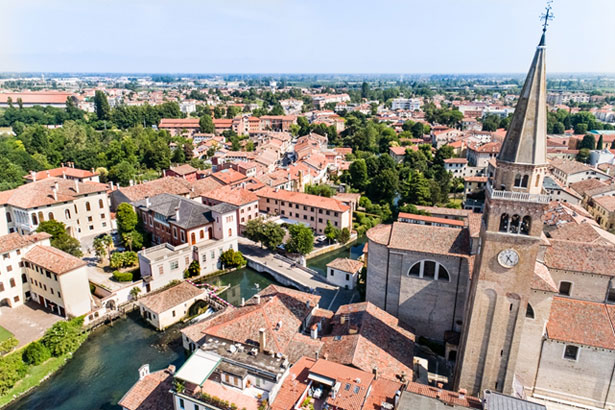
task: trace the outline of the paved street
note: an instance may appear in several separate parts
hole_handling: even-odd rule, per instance
[[[62,318],[59,316],[48,312],[34,302],[27,302],[26,304],[13,308],[4,306],[0,308],[0,325],[13,333],[19,342],[18,348],[42,337],[46,330]]]

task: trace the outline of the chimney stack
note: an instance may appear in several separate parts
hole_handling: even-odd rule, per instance
[[[35,181],[36,183],[36,173],[35,171],[31,171],[31,177],[34,183]]]
[[[49,170],[46,171],[47,178],[51,177],[50,176]]]
[[[312,339],[318,339],[318,326],[317,324],[313,324],[311,328],[310,335]]]
[[[53,200],[56,201],[58,200],[58,187],[57,189],[54,185],[53,190]]]
[[[244,307],[245,305],[245,299],[243,296],[241,299],[241,307]]]
[[[65,179],[66,179],[66,173],[63,169],[62,174],[62,178]],[[47,172],[48,177],[49,176],[49,172]]]
[[[110,186],[112,192],[114,189],[114,185],[113,181],[110,181]]]
[[[134,185],[134,182],[131,178],[129,181],[129,185],[132,186]]]
[[[259,331],[259,352],[262,353],[265,351],[266,347],[266,343],[265,328],[260,328]]]
[[[163,177],[166,177],[166,170],[163,169]]]
[[[260,295],[258,294],[254,296],[255,298],[256,303],[257,305],[260,304]]]
[[[79,181],[77,180],[73,181],[75,182],[75,189],[76,193],[79,193]]]
[[[150,200],[149,196],[146,196],[145,199],[145,204],[148,209],[150,206]]]
[[[151,373],[150,372],[149,364],[145,364],[141,366],[138,371],[139,373],[139,380],[141,380]]]
[[[175,210],[175,217],[177,223],[180,220],[179,207],[176,207]]]

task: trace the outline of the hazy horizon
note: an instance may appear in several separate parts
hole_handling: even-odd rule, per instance
[[[170,2],[163,0],[94,0],[86,2],[75,0],[3,0],[0,11],[5,18],[0,33],[4,40],[0,53],[0,72],[27,73],[210,74],[313,74],[386,74],[407,75],[522,74],[526,72],[541,34],[540,16],[546,4],[541,0],[451,0],[417,1],[385,0],[374,6],[372,2],[343,0],[335,1],[238,0],[234,2],[186,0]],[[615,2],[604,0],[587,0],[581,4],[574,0],[557,0],[553,3],[555,18],[547,32],[548,70],[549,74],[612,74],[615,66],[615,38],[611,26],[615,10]]]

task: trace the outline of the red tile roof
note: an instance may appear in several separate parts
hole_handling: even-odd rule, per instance
[[[192,299],[204,294],[205,290],[196,287],[188,282],[184,281],[177,285],[167,289],[161,292],[146,296],[143,298],[139,299],[139,303],[151,311],[158,314],[162,313]]]
[[[79,182],[75,180],[71,180],[51,177],[38,181],[26,184],[14,189],[0,193],[0,205],[7,204],[24,209],[28,209],[63,202],[72,201],[76,198],[87,194],[107,192],[108,187],[106,184],[91,182]],[[57,192],[57,201],[54,197],[53,191],[56,183],[58,187]],[[77,193],[76,184],[78,185],[78,191]]]
[[[615,334],[613,330],[613,321],[615,313],[615,306],[600,303],[584,301],[554,296],[547,326],[547,334],[548,338],[565,342],[574,343],[601,348],[615,350]]]
[[[188,118],[182,119],[166,118],[162,118],[159,124],[159,128],[200,128],[199,122],[199,118]]]
[[[283,190],[276,190],[269,188],[263,188],[255,193],[260,197],[283,201],[314,207],[340,212],[347,212],[350,208],[342,202],[335,199],[298,192]]]
[[[51,235],[45,232],[30,234],[32,235],[22,235],[16,232],[1,236],[0,237],[0,254],[25,247],[25,246],[29,245],[51,238]]]
[[[93,177],[99,174],[93,172],[76,168],[68,167],[61,167],[37,172],[34,173],[36,181],[51,177],[56,177],[61,178],[64,174],[68,177],[81,178],[86,178]],[[25,179],[31,181],[33,180],[31,173],[24,176]]]
[[[406,213],[401,211],[398,215],[398,219],[408,219],[427,222],[434,223],[446,224],[447,225],[463,227],[465,225],[464,221],[453,219],[437,217]]]
[[[60,250],[49,246],[36,245],[24,255],[23,259],[33,263],[50,271],[59,275],[66,273],[87,265],[87,262]]]
[[[327,398],[326,403],[334,408],[349,410],[360,410],[367,394],[374,375],[370,372],[363,371],[331,361],[320,359],[310,368],[310,373],[335,380],[336,384],[340,383],[339,389],[333,398],[332,394]]]
[[[5,93],[0,93],[0,103],[7,103],[10,96],[15,107],[17,104],[18,99],[21,98],[23,104],[35,104],[39,105],[52,104],[62,104],[66,103],[67,98],[75,94],[70,93],[51,91],[35,91],[37,92]]]
[[[337,258],[327,264],[326,266],[335,269],[345,272],[348,272],[353,274],[357,272],[363,268],[363,263],[359,261],[347,258]]]
[[[166,369],[151,373],[135,383],[119,402],[118,405],[129,410],[152,410],[169,409],[173,407],[173,395],[169,392],[172,388],[173,374],[169,369]]]
[[[457,392],[454,392],[431,386],[421,384],[414,382],[410,382],[407,386],[406,391],[428,397],[436,398],[442,402],[451,406],[459,406],[478,409],[482,409],[482,405],[480,399],[476,397],[464,395],[463,396]]]
[[[609,245],[595,244],[558,240],[550,240],[551,246],[547,248],[545,256],[545,265],[550,268],[576,272],[591,273],[608,276],[615,276],[615,247]]]
[[[289,370],[288,376],[284,379],[280,389],[275,399],[271,404],[271,410],[286,410],[293,409],[307,388],[309,382],[307,382],[310,369],[316,361],[313,359],[306,357],[301,357]]]
[[[170,170],[179,175],[187,175],[192,173],[196,173],[198,170],[190,165],[191,164],[182,164],[182,165],[175,167],[170,168]]]
[[[142,200],[147,196],[151,197],[156,195],[165,193],[179,195],[185,195],[191,193],[192,184],[188,181],[182,178],[176,177],[165,177],[132,186],[122,187],[118,190],[128,198],[129,202]],[[196,186],[202,180],[194,182]]]
[[[210,191],[202,195],[203,198],[209,199],[238,206],[248,205],[247,204],[258,201],[257,195],[250,191],[244,188],[232,188],[229,184]]]

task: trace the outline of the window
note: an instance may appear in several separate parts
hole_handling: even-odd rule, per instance
[[[571,282],[563,281],[561,283],[560,281],[559,292],[560,295],[569,296],[571,295],[571,290],[572,284]]]
[[[535,314],[533,309],[531,305],[528,303],[526,310],[526,318],[534,319],[535,318]]]
[[[100,213],[100,218],[103,219],[105,219],[105,215],[103,212],[101,215]]]
[[[10,223],[12,222],[11,214],[8,212],[7,211],[6,216],[7,222]]]
[[[92,216],[88,216],[88,222],[92,222],[93,221],[93,217]]]
[[[173,270],[178,269],[178,262],[176,259],[175,261],[171,261],[170,264],[170,269]]]
[[[521,219],[519,215],[515,214],[511,218],[508,232],[510,233],[517,234],[519,231],[520,219]]]
[[[104,204],[103,199],[99,199],[99,207],[100,209],[104,208]]]
[[[528,175],[524,175],[522,179],[522,181],[521,186],[525,188],[529,185],[528,184],[529,176]]]
[[[564,358],[570,360],[575,360],[575,362],[578,358],[579,348],[578,346],[570,345],[566,345],[564,349]]]
[[[19,302],[20,300],[19,296],[15,296],[14,298],[14,302]]]
[[[11,287],[12,288],[16,286],[16,283],[14,278],[11,278],[9,282]]]
[[[179,406],[182,410],[183,409],[185,408],[184,401],[182,398],[179,398]]]
[[[32,220],[32,224],[34,225],[38,225],[38,220],[36,214],[32,214],[31,216]]]
[[[418,277],[425,279],[433,280],[450,281],[450,276],[446,268],[437,262],[429,260],[423,260],[415,263],[409,270],[408,275]]]
[[[1,281],[0,283],[0,292],[3,292],[5,290],[4,285]]]
[[[11,272],[13,268],[12,269],[12,265],[8,265],[7,268],[7,272]]]
[[[502,232],[508,232],[509,220],[509,215],[506,213],[505,213],[501,215],[500,220],[500,224],[499,231]]]
[[[182,229],[182,231],[180,231],[180,235],[182,243],[183,242],[185,242],[185,233]]]
[[[200,239],[203,239],[204,237],[204,230],[200,230],[200,234],[199,235]]]
[[[57,292],[58,298],[61,298],[61,293],[59,291]]]
[[[523,217],[520,228],[520,233],[524,235],[529,235],[530,230],[531,226],[531,217],[526,215],[526,216]]]
[[[172,312],[172,317],[175,317],[176,315],[174,309]]]
[[[202,261],[204,264],[207,260],[207,255],[208,254],[204,253],[202,255]]]
[[[54,216],[53,212],[49,212],[48,215],[48,219],[50,220],[54,220]]]
[[[177,239],[177,228],[175,227],[173,227],[173,238]]]
[[[89,201],[86,201],[85,205],[86,209],[86,211],[89,211],[87,212],[91,211],[91,207]]]
[[[65,211],[65,215],[66,219],[70,219],[71,218],[70,211],[71,210],[66,209]]]

